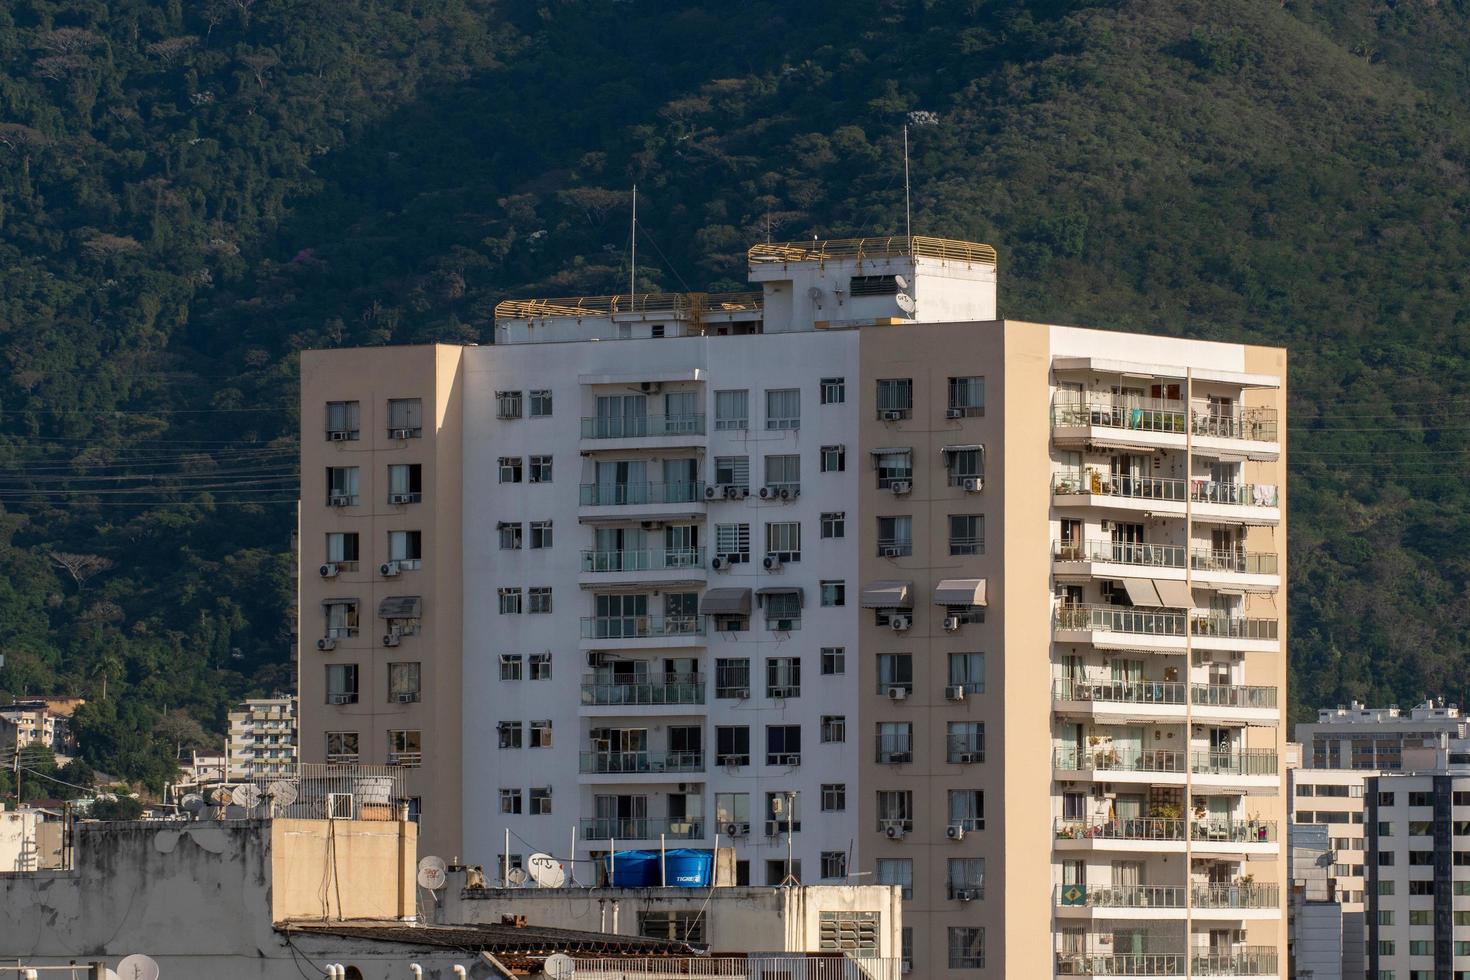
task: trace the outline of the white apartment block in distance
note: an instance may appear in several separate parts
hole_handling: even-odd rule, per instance
[[[509,837],[511,864],[536,850],[565,856],[575,835],[581,883],[608,848],[733,845],[741,882],[876,882],[904,888],[906,954],[916,975],[1274,975],[1285,966],[1282,705],[1285,680],[1284,350],[997,320],[994,249],[923,237],[755,245],[748,254],[754,292],[504,301],[497,309],[495,345],[306,351],[302,360],[303,569],[301,678],[304,759],[411,764],[426,849],[494,866]]]
[[[279,695],[270,698],[248,699],[228,714],[228,732],[225,757],[225,776],[228,781],[267,781],[294,775],[297,761],[297,697]]]
[[[1458,706],[1440,700],[1425,700],[1404,713],[1396,704],[1385,707],[1368,707],[1357,701],[1331,709],[1320,709],[1315,723],[1298,723],[1295,727],[1296,741],[1302,744],[1303,766],[1312,769],[1397,770],[1403,768],[1404,752],[1418,749],[1435,749],[1443,736],[1455,742],[1470,737],[1470,719],[1463,715]]]

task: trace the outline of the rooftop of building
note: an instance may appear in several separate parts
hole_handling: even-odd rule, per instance
[[[1317,724],[1382,724],[1388,722],[1403,722],[1436,721],[1446,722],[1466,720],[1457,704],[1448,704],[1441,698],[1436,700],[1426,700],[1412,707],[1407,714],[1397,705],[1382,707],[1369,707],[1358,701],[1332,708],[1318,709]]]
[[[543,957],[558,953],[589,956],[687,957],[702,955],[702,951],[691,945],[677,941],[511,923],[459,925],[412,924],[394,920],[361,920],[350,922],[324,923],[287,923],[277,927],[283,934],[306,933],[346,938],[489,953],[499,959],[510,957]]]

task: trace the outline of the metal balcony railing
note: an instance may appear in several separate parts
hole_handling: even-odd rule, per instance
[[[1219,822],[1220,821],[1207,821],[1191,824],[1191,839],[1195,841],[1219,843],[1274,843],[1278,841],[1276,821],[1254,820]]]
[[[1191,772],[1203,774],[1250,776],[1275,775],[1279,769],[1277,752],[1270,749],[1241,749],[1230,751],[1196,751],[1191,754]]]
[[[1184,976],[1187,957],[1181,953],[1132,953],[1128,954],[1069,952],[1057,952],[1055,960],[1056,974],[1061,976]]]
[[[1272,408],[1252,408],[1230,415],[1197,412],[1193,413],[1193,434],[1200,436],[1268,442],[1278,441],[1278,413]]]
[[[1181,682],[1149,681],[1118,681],[1106,680],[1094,681],[1064,678],[1053,681],[1053,701],[1089,701],[1134,704],[1185,705],[1185,685]]]
[[[1053,544],[1053,556],[1058,561],[1082,561],[1105,562],[1146,567],[1184,568],[1186,550],[1183,546],[1148,543],[1140,543],[1105,541],[1092,541],[1080,542],[1055,540]]]
[[[1059,495],[1093,495],[1155,500],[1173,502],[1184,502],[1188,488],[1186,481],[1172,478],[1159,478],[1125,475],[1115,475],[1102,470],[1092,469],[1086,471],[1053,474],[1053,491]]]
[[[1055,769],[1069,771],[1155,772],[1164,773],[1184,773],[1186,764],[1185,753],[1177,750],[1157,750],[1123,751],[1105,746],[1080,749],[1069,746],[1054,749],[1053,764]]]
[[[1066,630],[1087,630],[1162,636],[1184,636],[1186,618],[1184,613],[1126,607],[1067,603],[1058,606],[1056,616],[1056,628]]]
[[[1251,883],[1205,885],[1194,885],[1191,892],[1191,902],[1197,908],[1220,909],[1254,909],[1275,908],[1280,906],[1280,893],[1278,885],[1271,883]]]
[[[704,772],[704,752],[604,751],[585,751],[580,753],[579,772],[597,774],[681,772]]]
[[[625,506],[655,504],[704,502],[704,481],[685,481],[670,483],[586,483],[580,485],[580,505],[585,506]]]
[[[1191,567],[1197,571],[1229,572],[1251,574],[1279,574],[1279,556],[1275,553],[1261,553],[1227,550],[1195,549],[1190,552]]]
[[[1118,402],[1104,397],[1060,403],[1053,407],[1053,425],[1061,427],[1101,427],[1140,431],[1168,433],[1183,435],[1186,430],[1186,415],[1182,401],[1158,399],[1147,399],[1137,402]]]
[[[1193,615],[1191,619],[1191,634],[1198,637],[1211,637],[1237,639],[1274,640],[1279,638],[1279,619],[1237,617],[1225,615]]]
[[[1275,484],[1225,483],[1197,479],[1189,482],[1190,499],[1195,503],[1220,504],[1242,506],[1279,507],[1279,489]]]
[[[671,416],[655,415],[630,417],[612,416],[582,417],[581,422],[581,438],[586,439],[607,439],[694,435],[705,435],[705,414]]]
[[[1185,908],[1186,889],[1182,886],[1126,885],[1058,885],[1054,891],[1056,905],[1063,907],[1111,908]]]
[[[704,636],[704,628],[701,618],[697,616],[594,616],[581,618],[581,638],[586,639],[648,638],[679,636]]]
[[[586,572],[628,572],[675,569],[699,569],[703,567],[705,551],[701,548],[678,549],[657,548],[636,550],[582,550],[581,555],[581,571]]]
[[[1194,684],[1191,688],[1191,700],[1196,706],[1215,707],[1231,707],[1269,709],[1275,709],[1278,705],[1278,689],[1273,686]]]
[[[699,819],[600,818],[582,818],[579,827],[580,838],[587,840],[616,840],[620,841],[657,840],[662,836],[672,839],[692,840],[704,837],[703,824]]]
[[[1191,974],[1195,976],[1273,976],[1279,973],[1277,950],[1273,947],[1261,946],[1250,946],[1217,953],[1195,953],[1191,958]]]
[[[668,674],[627,680],[585,678],[581,686],[581,703],[585,705],[696,705],[705,703],[704,677],[700,674]]]
[[[1060,840],[1122,840],[1183,841],[1185,837],[1185,821],[1180,818],[1142,817],[1106,821],[1058,819],[1054,821],[1054,836]]]

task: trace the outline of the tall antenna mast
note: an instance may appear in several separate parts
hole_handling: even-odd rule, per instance
[[[905,192],[905,221],[906,237],[910,251],[912,251],[910,184],[909,150],[908,141],[908,127],[906,123],[903,127],[903,145]]]
[[[636,241],[637,219],[637,188],[635,183],[632,188],[632,211],[630,260],[629,291],[630,302],[635,292],[636,268]]]

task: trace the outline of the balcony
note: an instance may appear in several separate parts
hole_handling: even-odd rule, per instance
[[[1058,713],[1096,718],[1104,722],[1119,723],[1134,720],[1182,722],[1186,716],[1187,686],[1181,682],[1153,681],[1094,680],[1071,678],[1061,678],[1053,681],[1052,697]]]
[[[1170,449],[1183,450],[1187,444],[1187,416],[1183,401],[1176,399],[1128,399],[1122,402],[1107,392],[1085,392],[1079,399],[1060,402],[1053,407],[1052,418],[1053,441],[1058,447],[1139,448],[1150,450]]]
[[[1132,783],[1182,785],[1185,780],[1187,761],[1185,752],[1177,750],[1147,750],[1123,752],[1107,746],[1078,749],[1072,745],[1054,748],[1053,765],[1058,779],[1088,778]]]
[[[1195,520],[1223,523],[1235,523],[1254,526],[1274,526],[1280,522],[1279,488],[1273,484],[1229,483],[1195,479],[1189,482],[1189,495]]]
[[[1272,723],[1279,719],[1278,690],[1274,686],[1194,684],[1191,688],[1191,700],[1194,707],[1193,716],[1201,720],[1238,720],[1247,722]]]
[[[1269,618],[1255,618],[1213,614],[1194,614],[1190,621],[1190,631],[1194,648],[1262,652],[1275,652],[1280,650],[1279,634],[1280,620]]]
[[[664,838],[675,840],[697,840],[705,837],[702,821],[695,819],[600,818],[583,818],[580,822],[579,836],[584,840],[655,841]]]
[[[581,685],[581,703],[585,706],[636,706],[641,707],[671,705],[701,705],[705,703],[704,677],[700,674],[669,674],[630,680],[606,680],[587,677]]]
[[[1182,612],[1119,606],[1066,603],[1056,607],[1055,638],[1058,642],[1089,643],[1101,647],[1184,651],[1187,616]]]
[[[585,774],[633,774],[638,775],[668,773],[696,773],[704,771],[704,752],[601,751],[585,751],[580,753],[579,772]]]
[[[1105,885],[1066,884],[1057,886],[1054,891],[1055,904],[1062,910],[1073,909],[1184,909],[1187,891],[1184,886],[1130,885]]]
[[[1054,558],[1057,563],[1089,563],[1121,565],[1135,567],[1183,570],[1185,566],[1186,550],[1183,546],[1115,541],[1092,541],[1080,542],[1055,540],[1052,545]]]
[[[1270,461],[1279,457],[1280,450],[1278,416],[1276,409],[1259,407],[1241,409],[1233,414],[1216,414],[1208,412],[1193,412],[1191,425],[1194,438],[1194,452],[1203,455],[1224,452],[1234,454],[1245,454],[1249,459]]]
[[[1185,975],[1186,956],[1181,953],[1138,953],[1128,954],[1065,952],[1057,952],[1055,958],[1055,973],[1060,976],[1113,976],[1181,977]]]
[[[618,507],[651,505],[704,503],[704,483],[700,481],[685,481],[672,483],[585,483],[580,485],[580,504],[584,507]]]
[[[1266,820],[1244,820],[1227,822],[1209,821],[1191,824],[1190,836],[1192,841],[1208,844],[1235,845],[1278,844],[1277,822]]]
[[[1194,885],[1191,890],[1191,903],[1196,910],[1267,910],[1279,912],[1281,905],[1280,889],[1275,883],[1242,883]]]
[[[1280,588],[1279,556],[1272,552],[1250,552],[1226,550],[1197,549],[1190,551],[1190,564],[1196,584],[1208,587],[1232,587],[1256,590],[1275,590]]]
[[[629,584],[642,582],[659,583],[705,578],[705,550],[701,548],[654,548],[635,550],[585,550],[581,551],[580,583],[587,585]]]
[[[1123,475],[1115,476],[1106,470],[1094,468],[1053,474],[1052,487],[1057,506],[1087,506],[1134,512],[1146,512],[1160,516],[1184,517],[1189,489],[1187,481],[1181,479],[1144,477]]]
[[[1055,846],[1059,850],[1114,850],[1137,851],[1144,853],[1175,853],[1184,851],[1186,822],[1182,818],[1140,817],[1117,820],[1095,820],[1057,819],[1054,823]]]
[[[626,417],[618,416],[605,416],[585,417],[581,418],[581,439],[586,440],[632,440],[651,439],[666,440],[689,436],[702,437],[706,434],[706,416],[701,414],[671,416],[655,415]]]
[[[581,618],[581,636],[585,645],[610,646],[623,648],[644,646],[657,647],[700,645],[704,642],[705,630],[702,616],[592,616]]]
[[[1279,771],[1278,756],[1274,749],[1216,750],[1192,752],[1190,760],[1191,770],[1195,774],[1251,777],[1275,777]]]
[[[1279,971],[1277,949],[1269,946],[1247,946],[1224,952],[1196,953],[1191,957],[1191,975],[1196,976],[1276,976]]]

